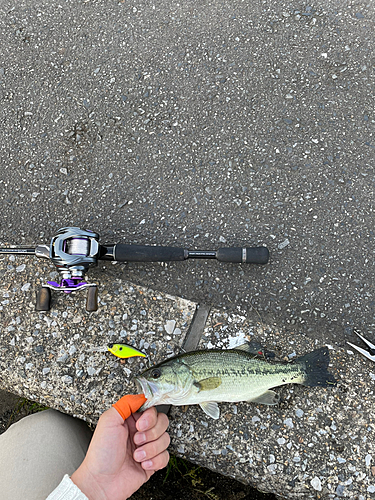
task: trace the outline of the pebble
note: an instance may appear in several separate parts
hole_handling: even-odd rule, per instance
[[[315,476],[310,482],[311,486],[317,491],[322,491],[322,486],[321,482],[319,478]]]
[[[372,459],[372,456],[369,454],[367,454],[365,458],[365,462],[367,467],[369,466]]]
[[[73,378],[71,376],[65,375],[61,377],[62,382],[66,384],[72,384],[73,382]]]
[[[69,350],[69,355],[73,355],[77,350],[75,346],[73,345],[72,345]]]
[[[64,353],[62,356],[58,357],[56,361],[61,363],[65,363],[68,359],[69,357],[68,353]]]
[[[336,489],[336,495],[341,496],[343,495],[345,487],[345,485],[341,484],[339,484]]]
[[[17,273],[24,271],[24,269],[27,267],[25,266],[27,265],[23,264],[17,267],[16,268],[16,272],[19,272]]]
[[[294,428],[294,426],[293,422],[291,418],[287,418],[283,423],[288,427],[290,428]]]
[[[300,409],[297,409],[295,412],[296,416],[300,418],[304,415],[304,411]]]
[[[22,292],[23,291],[28,291],[31,285],[31,283],[27,283],[25,284],[21,287]]]
[[[281,249],[279,250],[283,249],[289,245],[290,243],[289,239],[285,239],[283,242],[278,245],[278,249]]]
[[[169,320],[165,323],[164,327],[166,331],[168,334],[172,334],[174,330],[176,323],[176,321],[174,320]]]

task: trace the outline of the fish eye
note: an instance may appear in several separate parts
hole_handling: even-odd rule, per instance
[[[161,375],[161,370],[159,369],[154,369],[153,371],[152,369],[151,375],[153,379],[156,379],[160,377]]]

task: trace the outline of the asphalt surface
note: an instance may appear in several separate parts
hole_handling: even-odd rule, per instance
[[[266,267],[193,261],[169,264],[138,264],[101,267],[95,274],[96,279],[120,276],[138,284],[217,307],[252,312],[268,324],[324,342],[343,346],[356,328],[371,338],[374,332],[374,127],[374,3],[317,1],[312,5],[299,2],[188,1],[183,3],[138,1],[0,1],[0,193],[1,199],[0,244],[46,244],[59,227],[74,225],[100,232],[103,242],[173,245],[193,249],[216,249],[223,246],[268,246],[272,256]]]

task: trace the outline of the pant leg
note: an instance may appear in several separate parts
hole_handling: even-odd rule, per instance
[[[44,500],[56,487],[60,482],[65,474],[71,475],[79,466],[84,459],[92,434],[85,422],[54,410],[47,410],[26,417],[14,424],[4,433],[0,437],[0,497],[9,500]]]

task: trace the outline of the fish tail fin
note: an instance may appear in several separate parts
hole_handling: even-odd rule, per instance
[[[336,381],[332,374],[328,372],[328,367],[330,360],[328,348],[325,346],[296,359],[296,363],[298,363],[303,367],[306,374],[305,380],[301,384],[305,386],[321,386],[325,387],[333,385],[336,385]]]

